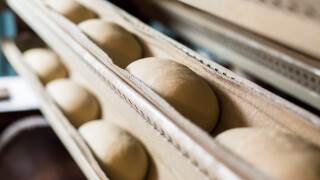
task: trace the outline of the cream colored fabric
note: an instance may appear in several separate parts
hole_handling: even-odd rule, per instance
[[[222,144],[260,170],[274,179],[284,180],[282,179],[298,180],[302,179],[307,180],[318,180],[320,177],[320,148],[297,137],[267,128],[238,128],[229,130],[218,135],[216,139]]]
[[[79,132],[91,148],[101,165],[103,169],[107,174],[110,179],[117,180],[140,180],[144,179],[148,168],[148,162],[147,155],[143,147],[140,142],[124,130],[114,125],[109,122],[102,120],[96,120],[87,123],[83,125],[79,128]]]

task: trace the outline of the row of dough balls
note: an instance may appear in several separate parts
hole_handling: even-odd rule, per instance
[[[184,116],[206,131],[211,132],[214,128],[218,120],[219,111],[219,107],[217,99],[214,93],[206,81],[199,76],[187,67],[180,64],[172,60],[157,58],[149,58],[141,59],[143,54],[141,45],[134,35],[122,27],[114,23],[105,21],[100,19],[89,19],[94,17],[82,16],[84,11],[83,15],[90,14],[86,11],[90,11],[80,4],[72,0],[64,1],[47,0],[47,4],[53,9],[72,21],[78,23],[78,27],[95,43],[103,50],[105,51],[116,65],[122,68],[126,68],[130,73],[134,75],[162,97]],[[78,14],[77,17],[81,18],[81,23],[70,18],[73,14]]]
[[[58,55],[50,49],[46,48],[36,48],[27,50],[23,54],[23,60],[27,65],[39,78],[43,84],[45,84],[49,94],[55,101],[63,111],[66,116],[74,126],[78,128],[82,124],[90,120],[98,118],[99,112],[99,104],[95,97],[87,90],[83,87],[67,79],[68,77],[68,71],[67,69]]]
[[[78,27],[94,42],[109,55],[115,64],[122,68],[126,68],[129,72],[138,78],[166,100],[181,113],[203,129],[209,132],[213,130],[217,120],[219,111],[217,99],[207,83],[188,68],[173,61],[157,58],[148,58],[139,60],[142,56],[142,50],[141,46],[134,36],[123,28],[115,24],[96,19],[81,22]],[[260,169],[265,173],[276,179],[309,179],[311,180],[320,178],[320,155],[318,147],[293,136],[270,129],[250,128],[239,128],[230,130],[218,135],[217,140],[228,148]]]
[[[78,128],[80,134],[87,143],[93,152],[102,168],[111,179],[119,180],[126,179],[140,180],[144,178],[147,171],[148,163],[147,154],[142,144],[133,136],[124,130],[111,123],[111,120],[106,119],[104,120],[96,120],[99,109],[98,104],[93,95],[89,94],[85,89],[74,83],[69,80],[63,79],[52,81],[47,86],[47,90],[49,94],[70,120],[73,125]]]
[[[147,58],[134,60],[139,58],[126,58],[115,56],[111,49],[120,49],[125,50],[130,49],[126,53],[134,53],[130,51],[139,48],[129,48],[133,46],[124,45],[117,43],[118,47],[114,48],[111,42],[117,42],[115,38],[111,38],[114,33],[109,33],[116,30],[123,31],[123,29],[112,23],[108,23],[101,20],[90,20],[84,22],[79,25],[80,29],[85,33],[96,43],[111,56],[115,64],[124,68],[147,85],[166,100],[177,110],[186,117],[206,131],[211,132],[214,128],[218,120],[219,108],[217,99],[207,82],[192,71],[189,68],[171,60],[159,58]],[[313,144],[291,135],[271,129],[255,128],[237,128],[225,132],[216,137],[219,142],[256,167],[266,174],[275,179],[286,179],[297,180],[301,179],[310,180],[315,180],[320,178],[320,148]],[[134,57],[138,54],[131,54]]]
[[[115,64],[122,68],[125,68],[132,74],[142,81],[166,100],[183,115],[208,132],[212,131],[218,119],[219,109],[217,99],[207,83],[188,68],[169,59],[151,58],[142,59],[142,47],[132,34],[123,28],[116,24],[96,19],[87,20],[82,22],[78,27],[94,42],[109,55]],[[222,144],[256,167],[276,179],[319,179],[320,156],[318,147],[295,137],[287,134],[270,129],[250,128],[239,128],[230,130],[220,134],[216,139]],[[66,11],[56,10],[68,18]]]
[[[218,120],[219,108],[218,102],[216,96],[207,82],[187,67],[172,60],[168,59],[153,57],[140,59],[142,56],[142,49],[138,42],[133,35],[119,25],[101,20],[95,19],[85,21],[79,24],[79,28],[94,42],[109,55],[115,64],[122,68],[126,68],[126,70],[139,79],[145,84],[162,97],[184,116],[200,127],[210,133],[214,128]]]
[[[142,47],[133,35],[119,25],[102,20],[92,19],[83,22],[79,24],[79,28],[94,42],[111,57],[114,63],[120,67],[125,69],[140,80],[163,98],[174,107],[177,111],[207,132],[211,132],[214,128],[218,120],[219,110],[218,100],[207,82],[187,67],[174,61],[169,59],[153,57],[140,59],[142,56]]]
[[[86,34],[110,56],[116,65],[123,68],[125,67],[128,71],[142,81],[171,104],[177,110],[196,124],[208,132],[213,130],[217,121],[219,112],[219,108],[217,100],[209,85],[201,78],[187,67],[168,59],[154,58],[147,58],[136,60],[141,52],[140,48],[136,48],[137,43],[121,44],[121,41],[129,43],[132,38],[123,28],[115,24],[94,19],[85,21],[79,25],[80,29]],[[314,180],[320,178],[320,151],[318,147],[314,145],[296,137],[270,129],[247,128],[241,129],[234,129],[221,134],[217,138],[218,141],[252,164],[260,169],[264,173],[276,179],[303,179]],[[116,52],[127,53],[127,57],[121,56],[117,56],[113,49],[120,49]],[[119,32],[126,34],[124,39],[119,38]],[[119,43],[110,43],[119,41]],[[128,57],[131,53],[131,58]],[[130,40],[127,40],[128,36]]]
[[[104,170],[114,179],[127,179],[130,177],[138,177],[135,179],[141,179],[147,170],[147,157],[142,145],[129,134],[123,130],[102,120],[88,121],[98,118],[99,106],[97,101],[93,95],[82,87],[66,79],[59,79],[67,77],[68,72],[57,55],[49,49],[41,48],[28,50],[24,54],[24,60],[32,70],[33,69],[43,82],[47,85],[47,89],[50,95],[63,111],[74,126],[78,128],[81,135],[88,143],[93,150]],[[304,179],[311,180],[320,178],[320,151],[318,147],[290,135],[270,129],[254,128],[239,128],[226,131],[217,136],[218,141],[244,159],[275,179]],[[146,71],[139,70],[140,67],[155,74],[159,74],[155,71],[165,71],[165,74],[170,74],[170,68],[175,68],[179,71],[185,71],[178,68],[186,68],[182,66],[175,67],[177,64],[172,61],[160,59],[153,60],[159,62],[154,64],[148,59],[144,59],[135,62],[127,68],[130,72],[134,71],[134,65],[138,67],[135,73],[136,77],[151,77],[153,76],[142,74]],[[153,81],[146,79],[145,82],[150,85]],[[141,162],[137,168],[135,164],[138,161]],[[168,87],[164,87],[163,91],[169,89]],[[122,170],[127,173],[118,173]],[[160,74],[159,80],[163,77]],[[143,63],[142,67],[139,63]],[[165,63],[164,67],[161,63]],[[157,93],[161,94],[161,90]],[[131,171],[136,168],[137,170]]]
[[[99,118],[100,110],[99,103],[92,93],[80,85],[66,78],[68,77],[68,72],[58,55],[51,50],[46,48],[37,48],[26,51],[23,56],[25,62],[38,76],[41,81],[46,85],[46,89],[49,95],[62,111],[69,120],[72,125],[79,129],[79,132],[90,147],[97,158],[102,168],[110,178],[117,180],[127,179],[140,180],[144,178],[147,171],[148,163],[147,154],[142,144],[134,137],[124,130],[112,124],[106,120],[94,120]]]
[[[78,129],[80,134],[90,147],[102,168],[110,178],[115,180],[130,179],[139,180],[143,179],[147,171],[148,163],[147,154],[142,144],[133,136],[124,130],[111,123],[111,121],[107,119],[103,120],[95,120],[99,111],[98,103],[92,94],[91,94],[83,88],[69,80],[63,79],[52,81],[47,86],[47,90],[49,94],[62,110],[74,126]]]

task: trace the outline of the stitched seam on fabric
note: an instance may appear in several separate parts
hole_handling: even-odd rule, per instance
[[[256,61],[263,64],[268,68],[272,70],[276,69],[277,73],[281,74],[286,77],[309,89],[310,90],[315,92],[320,93],[320,77],[306,70],[296,66],[294,66],[287,62],[281,60],[277,57],[268,55],[265,51],[255,49],[247,45],[216,32],[210,32],[210,36],[215,40],[228,47],[234,51],[243,55],[253,62],[257,63]]]

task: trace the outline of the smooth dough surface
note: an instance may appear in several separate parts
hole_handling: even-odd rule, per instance
[[[71,21],[77,24],[81,22],[86,20],[95,18],[95,14],[90,10],[76,1],[74,0],[45,0],[45,3],[51,8],[60,14],[64,16]]]
[[[52,50],[45,48],[35,48],[33,49],[28,50],[23,54],[23,58],[26,63],[39,77],[41,81],[45,84],[55,79],[68,77],[68,74],[67,69],[61,61],[60,57],[54,52]]]
[[[83,22],[79,24],[79,28],[95,43],[103,50],[106,52],[115,64],[122,68],[124,68],[132,62],[136,60],[141,58],[142,54],[142,49],[140,44],[136,38],[129,32],[120,26],[114,23],[107,22],[103,20],[94,19],[88,20]]]
[[[268,175],[273,179],[277,179],[281,180],[285,179],[296,180],[320,180],[320,148],[297,137],[267,128],[236,128],[224,132],[218,135],[216,139],[218,142],[224,145],[240,157],[261,170],[264,174]]]
[[[199,76],[187,67],[171,60],[158,58],[145,58],[131,63],[126,69],[132,74],[143,82],[162,97],[184,116],[200,127],[210,133],[214,128],[218,120],[219,112],[219,107],[217,99],[214,93],[206,81]]]
[[[83,124],[91,120],[97,119],[100,111],[99,104],[94,95],[87,90],[83,87],[67,79],[59,79],[48,83],[46,87],[47,91],[53,100],[54,100],[70,121],[76,128],[80,127]]]
[[[113,124],[109,122],[102,120],[94,120],[83,125],[78,129],[81,135],[90,147],[99,161],[99,162],[109,178],[116,180],[142,180],[145,176],[147,171],[148,165],[148,161],[146,152],[144,148],[139,141],[124,130]]]

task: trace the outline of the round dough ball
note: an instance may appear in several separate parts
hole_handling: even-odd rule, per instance
[[[51,97],[57,104],[63,112],[73,125],[77,128],[83,124],[91,120],[98,118],[100,107],[99,109],[99,104],[95,97],[87,90],[81,86],[69,80],[65,79],[59,79],[48,83],[46,87],[47,91]]]
[[[114,125],[109,122],[102,120],[96,120],[87,123],[83,125],[79,128],[79,132],[87,143],[91,148],[98,160],[103,169],[107,174],[110,179],[119,180],[141,180],[145,177],[147,170],[148,165],[148,161],[146,152],[144,148],[139,141],[124,130]]]
[[[66,68],[61,61],[59,57],[56,53],[49,49],[43,48],[35,48],[27,51],[23,53],[23,58],[26,63],[39,77],[41,81],[45,84],[55,79],[68,77],[68,73]]]
[[[200,127],[210,133],[214,128],[217,122],[219,113],[219,107],[217,99],[214,93],[206,81],[199,76],[187,67],[171,60],[158,58],[145,58],[131,63],[126,69],[143,82],[167,101],[184,116]]]
[[[95,43],[104,51],[105,51],[115,64],[122,68],[124,68],[132,62],[136,60],[141,58],[142,54],[142,49],[140,44],[136,38],[129,32],[120,26],[116,24],[97,19],[88,20],[83,22],[79,24],[79,28]]]
[[[271,129],[265,128],[236,128],[224,132],[218,135],[216,139],[218,142],[224,145],[249,163],[255,166],[265,174],[274,179],[283,179],[298,180],[302,179],[307,180],[318,180],[320,177],[320,148],[297,137]]]
[[[71,21],[77,24],[83,21],[90,19],[95,18],[95,14],[84,6],[74,0],[45,0],[46,4],[52,9],[64,16]]]

